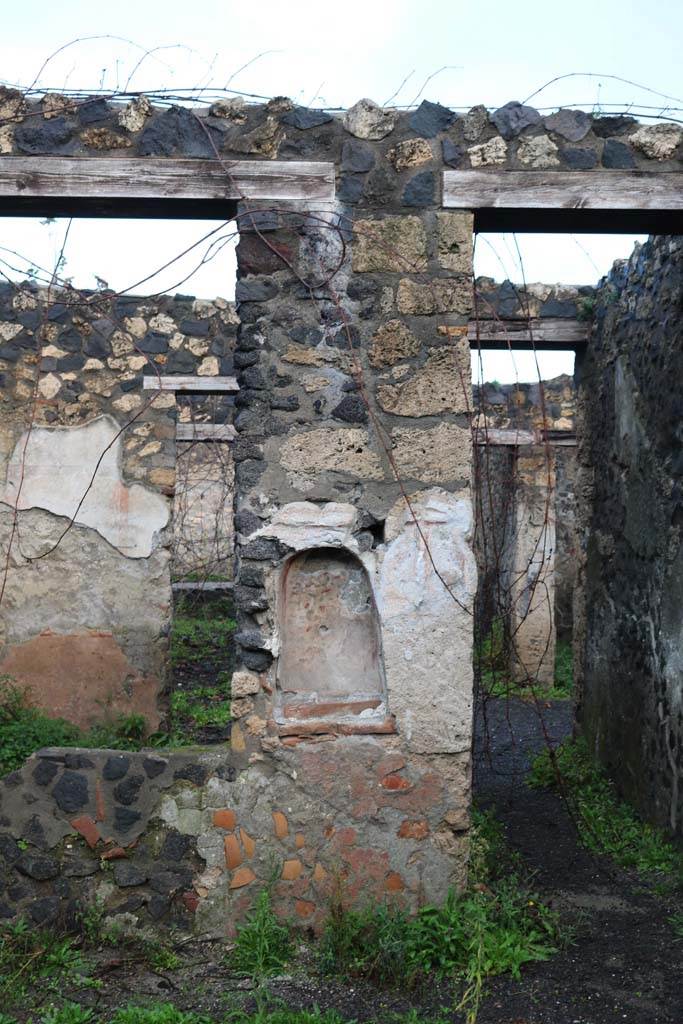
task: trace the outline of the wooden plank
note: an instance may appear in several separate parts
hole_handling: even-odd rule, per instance
[[[222,392],[235,392],[240,390],[235,377],[226,376],[197,376],[176,375],[172,376],[143,376],[143,390],[217,393]]]
[[[172,583],[172,590],[177,591],[231,591],[234,587],[234,583],[226,581],[181,581]]]
[[[233,200],[334,200],[334,164],[330,162],[272,161],[224,161],[165,158],[16,156],[1,156],[0,161],[0,198],[19,198],[122,199]]]
[[[683,211],[683,173],[638,171],[515,171],[445,170],[443,174],[443,207],[476,210],[481,208],[514,209],[648,211]]]
[[[542,445],[546,443],[552,446],[575,446],[577,442],[574,432],[549,431],[546,439],[540,431],[519,430],[513,429],[486,428],[478,427],[475,431],[475,443],[479,445],[506,445],[511,446]]]
[[[477,321],[470,321],[468,328],[468,339],[472,348],[505,349],[509,347],[516,350],[549,347],[559,350],[574,349],[587,345],[591,323],[570,318],[534,318],[530,320],[516,319],[481,319]]]
[[[198,423],[178,423],[176,427],[176,441],[197,441],[228,442],[234,439],[236,435],[235,427],[230,424]]]

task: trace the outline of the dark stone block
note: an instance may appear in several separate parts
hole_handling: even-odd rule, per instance
[[[19,313],[18,320],[26,329],[34,331],[39,327],[42,319],[42,315],[40,309],[33,310],[29,310]]]
[[[84,356],[78,353],[71,353],[57,361],[56,360],[59,372],[79,371],[84,366],[85,362]]]
[[[100,870],[99,863],[95,860],[82,860],[74,859],[64,861],[62,867],[62,873],[67,877],[74,877],[79,878],[92,876]]]
[[[261,519],[251,511],[244,509],[237,511],[234,517],[235,530],[242,535],[247,536],[254,532],[261,527],[262,523]]]
[[[438,103],[423,100],[419,107],[409,116],[409,127],[418,135],[425,138],[431,138],[444,131],[456,120],[456,113]]]
[[[185,780],[199,786],[203,784],[208,776],[209,772],[207,768],[197,763],[190,762],[185,765],[174,772],[174,780]]]
[[[165,838],[159,854],[159,860],[179,861],[186,857],[192,852],[193,846],[191,837],[172,831],[167,834]]]
[[[399,182],[396,174],[386,163],[382,163],[369,174],[366,181],[364,192],[364,197],[370,206],[383,206],[391,204],[395,201],[395,195]]]
[[[259,211],[253,210],[238,213],[236,222],[239,233],[252,232],[264,233],[277,230],[280,225],[280,219],[278,213],[274,210]]]
[[[63,153],[73,134],[73,129],[64,117],[57,117],[46,121],[30,118],[15,127],[15,144],[18,152],[28,155],[37,155],[53,153]]]
[[[352,204],[358,203],[362,199],[364,188],[364,181],[362,177],[355,175],[346,174],[341,176],[337,184],[337,197],[341,203]]]
[[[260,441],[241,435],[233,442],[232,449],[233,462],[238,463],[250,459],[263,460],[263,453]]]
[[[42,823],[37,815],[33,815],[26,823],[22,830],[22,839],[31,845],[43,850],[47,849],[48,845]]]
[[[120,380],[119,383],[120,390],[124,393],[140,389],[142,385],[142,375],[137,375],[132,378],[127,380]]]
[[[139,796],[140,790],[146,778],[141,774],[131,774],[126,779],[119,783],[114,787],[113,794],[114,798],[121,804],[128,805],[135,803]]]
[[[138,146],[138,153],[143,156],[165,156],[182,155],[190,157],[216,158],[215,148],[220,149],[222,139],[221,133],[211,126],[204,124],[187,108],[174,106],[164,113],[153,118],[143,129]]]
[[[242,279],[237,282],[235,296],[236,302],[240,303],[247,302],[265,302],[277,295],[279,290],[277,283],[270,278],[259,277],[259,278]]]
[[[102,777],[108,781],[114,781],[123,778],[129,769],[130,765],[130,758],[122,754],[110,756],[107,760],[102,770]]]
[[[148,331],[145,337],[136,341],[136,346],[141,352],[151,354],[162,354],[168,352],[169,340],[169,336],[158,332]]]
[[[442,139],[442,157],[445,165],[452,168],[456,168],[460,166],[467,154],[466,149],[459,145],[449,138]]]
[[[559,300],[554,297],[550,297],[540,306],[539,315],[542,317],[561,317],[574,318],[577,314],[577,310],[575,301],[570,299],[564,300]]]
[[[7,920],[12,919],[15,915],[15,910],[8,904],[4,902],[0,901],[0,919]]]
[[[70,314],[69,309],[66,304],[62,303],[54,302],[50,306],[47,312],[47,319],[51,322],[58,322],[64,324],[70,320]]]
[[[61,332],[55,344],[60,348],[70,352],[81,352],[83,349],[83,338],[75,328],[69,327],[68,329]]]
[[[346,140],[342,148],[341,159],[341,170],[353,174],[362,174],[372,170],[375,164],[375,153],[372,147],[363,142],[356,140]]]
[[[581,110],[563,109],[543,118],[543,124],[547,131],[554,132],[570,142],[577,142],[584,138],[591,129],[592,120],[589,114]]]
[[[243,547],[242,552],[243,557],[252,559],[256,561],[263,561],[268,560],[279,561],[289,552],[289,548],[278,540],[265,538],[257,538]]]
[[[220,765],[216,770],[216,775],[221,778],[227,781],[235,781],[237,776],[237,770],[233,765],[229,764]]]
[[[14,771],[5,776],[2,781],[5,786],[9,788],[16,788],[22,785],[23,781],[23,777],[20,771]]]
[[[69,814],[79,810],[88,803],[88,781],[86,776],[75,771],[66,769],[52,790],[52,795],[60,809]]]
[[[291,126],[301,130],[305,130],[323,125],[332,121],[333,117],[325,111],[312,109],[301,106],[298,106],[283,116],[280,120],[282,124]]]
[[[56,896],[49,896],[32,901],[28,908],[30,916],[35,923],[39,925],[45,925],[53,921],[58,916],[60,905],[60,899]]]
[[[170,910],[171,903],[168,897],[160,895],[154,895],[151,899],[147,906],[147,910],[150,917],[155,921],[159,920],[168,914]]]
[[[560,156],[569,168],[577,170],[589,170],[593,168],[598,164],[598,158],[597,153],[591,149],[576,147],[568,147],[560,151]]]
[[[77,114],[80,124],[85,127],[93,124],[105,122],[109,120],[112,112],[106,99],[100,97],[80,103],[77,109]]]
[[[261,587],[264,582],[264,570],[259,566],[246,563],[241,566],[240,571],[239,582],[243,585],[249,587]]]
[[[268,670],[272,662],[272,656],[270,652],[245,650],[242,655],[242,661],[246,668],[256,672],[262,672]]]
[[[157,777],[163,773],[167,766],[167,762],[153,757],[146,757],[143,761],[143,768],[148,778],[153,779]]]
[[[632,131],[638,127],[638,121],[632,117],[621,115],[597,117],[592,119],[592,129],[595,135],[602,138],[606,138]]]
[[[423,207],[431,205],[435,202],[436,177],[433,171],[424,171],[417,174],[410,179],[404,189],[402,202],[405,206],[418,207]]]
[[[116,806],[114,816],[114,826],[116,830],[122,833],[128,832],[141,818],[141,814],[138,812],[125,807]]]
[[[40,369],[41,373],[48,373],[53,372],[57,370],[57,359],[52,357],[42,357],[40,364]]]
[[[151,875],[149,885],[155,892],[166,895],[172,895],[191,884],[192,877],[191,872],[161,871]]]
[[[95,768],[95,762],[84,754],[65,754],[65,767],[71,768],[75,771],[79,771],[83,768]]]
[[[234,365],[236,369],[242,369],[257,364],[260,359],[260,354],[255,351],[249,351],[245,352],[236,352],[234,358]]]
[[[255,487],[266,468],[264,461],[250,460],[246,460],[236,465],[235,470],[235,480],[237,487],[243,490],[249,490]]]
[[[251,389],[258,390],[262,390],[266,388],[266,381],[261,371],[256,366],[246,368],[240,375],[240,386]]]
[[[128,861],[120,860],[115,863],[113,870],[113,875],[116,885],[122,888],[137,886],[145,884],[149,875],[138,866]]]
[[[184,373],[191,374],[195,372],[197,367],[197,360],[189,350],[183,348],[176,350],[171,350],[168,354],[165,370],[169,373]]]
[[[614,169],[632,169],[637,165],[632,151],[629,146],[612,138],[608,138],[605,142],[602,155],[602,164],[605,168]]]
[[[289,395],[287,396],[275,396],[270,399],[270,408],[273,410],[287,411],[291,412],[300,409],[300,399],[295,395]]]
[[[0,855],[8,864],[14,864],[20,859],[21,851],[17,843],[13,837],[5,833],[0,834]]]
[[[144,896],[135,894],[128,897],[118,908],[118,912],[127,913],[134,913],[144,906],[145,902]]]
[[[19,359],[21,355],[21,349],[15,345],[11,344],[0,346],[0,358],[11,363],[16,363]]]
[[[526,128],[540,124],[541,116],[535,108],[523,105],[518,102],[514,101],[506,104],[490,115],[490,119],[504,139],[509,140],[513,138]]]
[[[59,863],[53,858],[48,856],[28,852],[24,852],[14,866],[21,872],[19,873],[38,881],[44,881],[56,878],[60,873]]]
[[[179,328],[181,332],[188,335],[198,337],[208,337],[210,321],[206,319],[187,318],[180,321]]]
[[[37,785],[43,787],[49,784],[54,778],[58,771],[58,766],[54,762],[43,759],[40,759],[37,764],[32,774],[32,778]]]
[[[265,592],[262,588],[240,585],[235,585],[233,592],[233,598],[236,606],[244,611],[251,612],[268,609],[269,604]]]
[[[111,355],[111,346],[107,337],[96,330],[83,340],[83,351],[87,356],[95,358],[104,359]]]
[[[350,423],[362,423],[367,422],[368,416],[367,408],[360,395],[354,394],[350,394],[345,396],[333,410],[331,414],[334,418]]]
[[[266,642],[263,636],[256,630],[243,630],[234,635],[234,639],[243,649],[254,650],[261,650],[265,649]]]

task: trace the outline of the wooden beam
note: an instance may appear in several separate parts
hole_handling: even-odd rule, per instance
[[[172,589],[175,591],[229,591],[234,588],[234,583],[226,581],[212,581],[181,581],[172,583]]]
[[[172,376],[143,376],[143,390],[152,391],[195,392],[213,393],[240,391],[235,377],[225,376],[197,376],[176,375]]]
[[[572,318],[561,318],[542,317],[529,320],[502,318],[498,320],[481,319],[468,323],[468,337],[471,348],[502,350],[510,348],[514,350],[527,350],[547,347],[558,351],[579,349],[587,344],[590,331],[590,323]]]
[[[475,444],[483,446],[496,446],[500,445],[513,446],[541,445],[548,444],[552,446],[576,446],[576,436],[573,432],[549,431],[547,438],[539,431],[475,427]]]
[[[228,442],[233,440],[237,432],[232,424],[196,423],[189,423],[177,423],[176,430],[176,441],[195,441]]]
[[[188,200],[286,200],[327,201],[334,199],[334,164],[329,162],[269,161],[229,161],[164,158],[94,157],[58,157],[46,155],[40,157],[0,156],[0,198],[25,200],[39,198],[121,200],[159,199]]]
[[[443,172],[443,207],[474,210],[476,231],[592,231],[678,233],[683,229],[683,173],[663,171],[618,171],[606,170],[584,171],[519,171],[495,170],[447,170]]]
[[[443,206],[452,208],[475,209],[482,207],[540,209],[679,210],[683,210],[683,173],[676,172],[614,171],[512,171],[446,170],[443,174]]]

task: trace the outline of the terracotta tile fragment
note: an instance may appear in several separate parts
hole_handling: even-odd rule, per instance
[[[295,910],[297,915],[302,918],[308,918],[315,910],[315,904],[309,901],[299,899],[295,901]]]
[[[380,785],[384,788],[390,791],[394,791],[405,790],[411,788],[411,783],[403,777],[395,774],[391,774],[382,779]]]
[[[288,821],[284,813],[275,810],[272,815],[276,837],[281,839],[286,837],[289,833]]]
[[[242,864],[243,858],[242,851],[237,838],[233,835],[226,835],[224,839],[224,844],[226,865],[229,870],[233,870]]]
[[[320,863],[316,862],[313,873],[313,879],[316,884],[320,885],[325,881],[327,877],[327,873]]]
[[[230,883],[229,888],[232,889],[240,888],[250,884],[255,880],[256,876],[250,867],[242,867],[237,869],[234,874]]]
[[[106,811],[103,787],[99,778],[96,779],[95,792],[96,814],[96,821],[101,822],[105,820],[106,815]]]
[[[305,835],[300,832],[295,835],[295,845],[297,849],[302,849],[306,844]]]
[[[90,848],[94,849],[101,837],[98,827],[91,817],[87,815],[83,815],[71,820],[70,824],[85,840]]]
[[[119,859],[127,857],[126,850],[120,846],[115,846],[105,851],[101,856],[101,860],[108,860]]]
[[[195,912],[199,904],[199,897],[195,892],[187,891],[182,894],[182,900],[187,910],[191,913]]]
[[[256,843],[252,837],[242,828],[240,828],[240,837],[245,854],[247,858],[251,859],[254,855]]]
[[[397,832],[398,837],[419,840],[426,838],[430,831],[428,822],[424,819],[414,820],[405,819],[401,824]]]
[[[385,889],[389,892],[397,892],[405,889],[405,884],[401,875],[396,872],[390,872],[385,881]]]
[[[303,870],[303,865],[299,859],[289,859],[284,862],[281,876],[283,880],[291,881],[297,879],[301,874]]]
[[[238,723],[233,723],[231,728],[230,739],[230,744],[233,751],[241,753],[246,750],[246,746],[243,733]]]
[[[227,809],[222,809],[213,812],[213,824],[218,827],[228,830],[233,830],[236,826],[236,816],[234,811]]]

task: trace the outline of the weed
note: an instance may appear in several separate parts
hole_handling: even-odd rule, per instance
[[[32,1005],[32,1000],[37,997],[40,1001],[52,994],[59,993],[65,980],[85,986],[88,982],[86,964],[80,951],[75,948],[73,940],[52,933],[32,930],[24,919],[4,926],[0,934],[0,998],[8,1009],[25,1008]]]
[[[556,650],[553,686],[549,688],[535,687],[517,682],[511,678],[509,670],[510,641],[505,637],[502,621],[498,619],[493,622],[488,635],[479,640],[475,647],[475,664],[478,670],[482,688],[487,696],[508,699],[513,696],[522,699],[564,700],[571,698],[573,691],[573,651],[571,643],[566,641],[559,641]]]
[[[202,606],[202,615],[198,613],[196,604],[190,597],[178,599],[173,622],[170,653],[172,664],[177,667],[180,663],[194,663],[202,661],[217,650],[224,650],[230,643],[236,627],[231,603],[227,600],[214,602],[210,605]]]
[[[72,1002],[67,1002],[58,1008],[52,1007],[41,1015],[39,1019],[39,1024],[90,1024],[94,1024],[95,1019],[93,1010]]]
[[[533,762],[528,781],[533,788],[552,788],[557,786],[559,773],[565,791],[576,808],[580,840],[589,850],[609,855],[620,867],[633,869],[644,874],[659,872],[668,873],[681,871],[683,863],[681,855],[658,829],[640,820],[633,808],[618,799],[614,787],[604,772],[593,760],[584,739],[566,741],[554,750],[554,763],[548,750],[544,750]]]
[[[322,1013],[317,1007],[312,1010],[300,1010],[280,1009],[262,1010],[252,1014],[242,1011],[235,1011],[226,1018],[225,1024],[354,1024],[353,1020],[345,1023],[336,1011],[330,1010]]]
[[[683,941],[683,909],[682,911],[678,911],[671,915],[668,920],[671,927],[676,937],[676,942]]]
[[[291,942],[288,928],[280,923],[273,912],[270,889],[265,887],[258,895],[253,908],[245,922],[238,930],[235,947],[231,955],[231,965],[238,972],[258,981],[278,973],[284,968],[291,954]]]
[[[111,1024],[212,1024],[211,1019],[207,1016],[190,1011],[183,1011],[168,1003],[162,1004],[153,1004],[146,1007],[130,1006],[119,1009],[111,1019]]]

